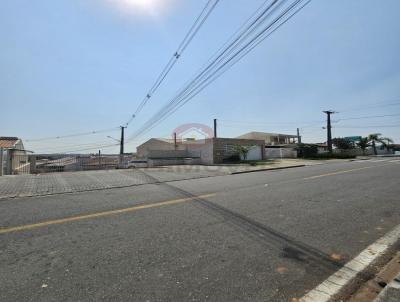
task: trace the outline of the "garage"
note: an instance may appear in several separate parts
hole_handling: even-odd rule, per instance
[[[258,145],[254,145],[249,151],[247,155],[247,159],[245,160],[262,160],[262,147]],[[241,159],[244,160],[243,156],[241,156]]]

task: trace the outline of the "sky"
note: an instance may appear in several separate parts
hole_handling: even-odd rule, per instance
[[[40,153],[67,152],[94,152],[101,148],[103,153],[119,152],[118,143],[120,132],[118,127],[128,120],[174,52],[207,1],[198,0],[2,0],[0,6],[0,136],[16,136],[22,138],[27,149]],[[400,144],[400,23],[398,16],[400,0],[313,0],[310,4],[217,80],[167,119],[144,135],[128,142],[125,147],[125,152],[134,152],[137,145],[151,137],[170,137],[174,128],[187,123],[200,123],[211,126],[215,117],[218,121],[218,135],[222,137],[235,137],[250,131],[261,131],[294,134],[299,127],[304,142],[326,142],[326,117],[322,110],[333,110],[333,137],[362,136],[378,132]],[[221,0],[159,89],[125,131],[127,139],[149,118],[171,99],[174,95],[265,0]],[[108,130],[97,133],[86,134],[97,130]]]

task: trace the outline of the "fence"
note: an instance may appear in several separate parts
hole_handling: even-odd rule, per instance
[[[76,154],[72,155],[66,154],[28,154],[24,151],[18,150],[8,150],[2,153],[3,154],[2,167],[3,175],[11,175],[34,174],[41,173],[62,172],[75,171],[98,170],[113,169],[127,167],[128,161],[132,159],[131,155],[118,155],[83,154]]]
[[[265,148],[265,158],[297,158],[297,152],[295,149],[291,148]]]

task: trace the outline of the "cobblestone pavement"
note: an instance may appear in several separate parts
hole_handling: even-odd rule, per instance
[[[262,165],[255,167],[247,165],[230,165],[208,166],[197,165],[183,166],[172,166],[153,168],[91,171],[51,173],[35,175],[13,175],[0,177],[0,199],[8,198],[34,196],[79,192],[94,190],[132,186],[146,184],[199,178],[230,174],[240,172],[296,166],[300,164],[310,165],[315,163],[296,160],[285,160],[281,161],[272,161],[266,165]]]
[[[217,169],[209,170],[191,169],[193,170],[185,169],[158,168],[156,169],[140,169],[118,170],[87,171],[77,172],[67,172],[53,173],[34,175],[13,175],[0,177],[0,199],[17,197],[36,196],[87,191],[93,190],[113,188],[124,187],[161,182],[198,178],[220,175],[228,173]]]

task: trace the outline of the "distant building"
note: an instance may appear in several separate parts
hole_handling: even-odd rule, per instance
[[[6,150],[10,149],[19,150],[25,150],[23,145],[22,140],[17,137],[0,137],[0,148],[2,148]]]
[[[24,174],[29,172],[29,167],[28,156],[25,149],[21,139],[17,137],[0,137],[0,147],[3,151],[2,158],[3,159],[0,164],[3,174]]]
[[[297,142],[297,135],[281,134],[277,133],[257,132],[251,132],[244,134],[237,137],[237,138],[242,139],[247,139],[262,140],[265,142],[265,146],[284,145],[296,144]]]
[[[297,149],[296,151],[298,135],[281,134],[279,133],[257,132],[250,132],[237,137],[241,139],[250,139],[263,140],[265,144],[265,158],[297,158]]]

